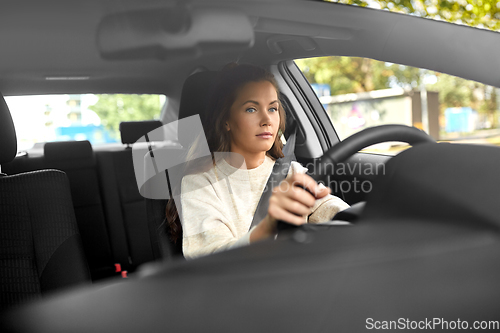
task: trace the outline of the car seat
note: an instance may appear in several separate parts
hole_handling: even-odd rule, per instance
[[[133,162],[132,145],[142,136],[155,129],[162,126],[161,121],[154,120],[148,121],[120,122],[120,128],[121,140],[124,145],[118,149],[101,151],[96,152],[97,162],[102,193],[105,215],[109,232],[111,244],[115,262],[120,264],[120,268],[130,273],[135,271],[142,264],[159,259],[156,242],[151,238],[147,221],[146,204],[138,189]]]
[[[90,275],[76,221],[68,180],[64,172],[56,170],[39,170],[12,175],[0,174],[0,284],[1,288],[0,299],[0,308],[4,309],[17,304],[36,299],[50,292],[90,281]],[[0,93],[0,166],[15,159],[17,150],[16,133],[10,112],[2,95]]]
[[[193,74],[186,79],[183,85],[181,96],[178,120],[186,118],[199,114],[204,127],[205,110],[209,100],[211,93],[218,75],[217,71],[204,71]],[[146,198],[148,222],[151,231],[150,236],[153,242],[158,245],[154,248],[161,256],[163,260],[168,261],[183,258],[182,249],[182,233],[178,242],[171,241],[168,235],[168,228],[166,218],[166,209],[169,198],[159,199]],[[185,147],[190,145],[186,143],[194,142],[194,136],[199,135],[190,128],[183,128],[190,125],[180,121],[178,124],[178,142]],[[172,186],[175,185],[168,183]]]

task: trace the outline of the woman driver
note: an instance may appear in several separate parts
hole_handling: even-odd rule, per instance
[[[285,114],[278,98],[278,87],[273,75],[262,68],[251,65],[242,65],[230,64],[222,70],[219,82],[212,96],[206,121],[207,140],[211,152],[232,152],[224,158],[216,159],[207,171],[188,175],[183,178],[181,188],[183,251],[185,257],[190,258],[248,244],[263,239],[274,236],[276,232],[277,220],[281,220],[298,225],[325,221],[330,219],[339,211],[349,207],[343,200],[330,194],[330,189],[317,184],[311,177],[305,174],[306,169],[296,162],[292,162],[287,178],[272,190],[267,216],[249,231],[254,213],[277,158],[283,157],[280,136],[284,132]],[[171,237],[176,238],[179,230],[171,205],[167,216]],[[241,157],[245,160],[242,166]]]

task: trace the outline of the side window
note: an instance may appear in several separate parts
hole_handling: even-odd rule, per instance
[[[416,127],[424,130],[438,141],[446,141],[456,143],[471,143],[500,145],[500,89],[495,87],[432,71],[364,58],[330,56],[296,60],[297,65],[306,77],[325,108],[341,140],[365,128],[385,124],[402,124]],[[405,149],[409,145],[397,142],[389,142],[369,147],[363,151],[393,155]]]

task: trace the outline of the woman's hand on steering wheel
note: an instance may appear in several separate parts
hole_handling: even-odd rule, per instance
[[[285,221],[296,225],[300,225],[307,222],[306,218],[311,212],[316,200],[330,194],[330,189],[320,185],[312,178],[305,174],[296,174],[281,182],[279,186],[277,186],[272,190],[272,194],[269,200],[268,214],[272,219]]]
[[[250,237],[251,242],[276,234],[277,221],[280,220],[296,225],[300,225],[307,222],[306,218],[311,212],[316,200],[322,198],[331,193],[330,189],[317,183],[313,178],[305,174],[296,174],[287,178],[272,190],[272,194],[269,200],[268,214],[255,228]]]

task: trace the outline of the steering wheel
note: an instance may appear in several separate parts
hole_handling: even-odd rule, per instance
[[[363,130],[349,137],[330,148],[319,160],[317,166],[320,172],[314,172],[310,175],[318,182],[323,182],[326,177],[334,172],[335,165],[345,161],[360,150],[374,144],[390,141],[396,141],[405,142],[413,146],[418,144],[429,143],[435,143],[434,139],[424,132],[414,127],[402,125],[380,125],[382,126],[371,127]],[[365,202],[362,201],[353,205],[349,208],[337,214],[333,219],[352,222],[357,220],[364,208]]]
[[[414,145],[425,143],[435,143],[435,140],[423,131],[416,128],[404,125],[382,125],[368,128],[356,133],[335,145],[328,150],[324,154],[319,160],[318,167],[323,170],[328,174],[328,170],[332,168],[334,165],[345,161],[360,150],[374,144],[390,141],[396,141],[405,142],[413,146]],[[318,181],[322,180],[322,175],[314,172],[313,178]]]

